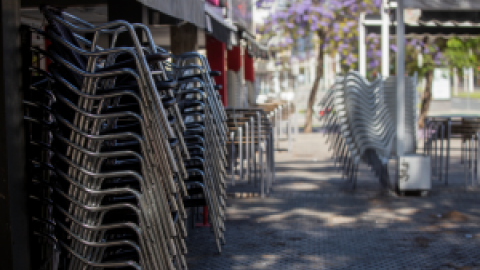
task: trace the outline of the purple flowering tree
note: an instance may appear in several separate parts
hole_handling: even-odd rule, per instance
[[[421,101],[421,106],[418,125],[423,128],[424,124],[424,120],[427,114],[432,96],[433,70],[438,67],[443,67],[452,62],[453,61],[448,61],[443,52],[446,50],[446,41],[442,39],[438,39],[432,42],[426,42],[422,39],[414,38],[405,39],[405,62],[406,74],[411,76],[416,72],[419,78],[425,78],[426,80],[425,88],[422,92]],[[368,71],[372,73],[379,72],[381,54],[379,44],[379,36],[374,34],[367,36],[367,47],[368,49],[367,56],[369,60]],[[395,40],[391,38],[391,60],[394,64],[396,61],[396,51]],[[419,55],[423,56],[420,64],[419,62]],[[393,65],[392,75],[396,73]]]
[[[418,78],[425,78],[426,83],[421,95],[421,105],[418,123],[420,128],[424,128],[424,121],[428,113],[430,103],[432,98],[432,94],[433,72],[435,68],[447,66],[448,62],[443,53],[446,41],[443,39],[438,39],[432,42],[427,42],[421,39],[416,39],[415,38],[406,40],[405,53],[406,57],[405,64],[407,74],[412,75],[417,71]],[[422,60],[419,64],[419,55],[422,55]]]
[[[358,41],[358,25],[359,17],[361,12],[377,12],[382,0],[292,0],[286,9],[277,11],[269,16],[265,24],[260,27],[260,31],[263,35],[279,37],[284,40],[284,44],[279,44],[287,48],[293,44],[299,38],[313,32],[318,39],[319,43],[317,47],[317,67],[315,79],[308,100],[304,132],[312,132],[312,122],[313,108],[320,80],[323,75],[323,59],[325,54],[335,55],[338,51],[342,56],[342,64],[354,67],[357,61],[357,51],[355,48]]]

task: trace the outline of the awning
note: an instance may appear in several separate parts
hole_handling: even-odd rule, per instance
[[[136,0],[139,2],[150,8],[173,17],[182,20],[192,23],[201,28],[205,28],[205,20],[204,5],[204,1],[200,0]]]
[[[405,38],[444,38],[457,37],[462,39],[480,36],[480,12],[476,11],[454,11],[446,12],[426,10],[422,10],[418,20],[412,21],[405,21]],[[367,32],[380,34],[380,26],[367,26]],[[396,34],[396,19],[394,15],[392,25],[390,28],[390,32],[394,37]]]
[[[236,31],[237,31],[237,27],[233,25],[228,21],[224,19],[221,12],[222,12],[221,8],[213,6],[205,2],[205,17],[206,23],[205,28],[206,32],[213,36],[218,40],[224,43],[229,47],[238,43],[237,39],[235,35]]]
[[[198,27],[205,28],[205,24],[204,1],[202,0],[136,0],[136,1],[153,10],[172,17],[176,19],[186,21],[196,25]],[[109,0],[48,0],[50,1],[40,0],[21,0],[22,8],[30,7],[37,8],[46,2],[50,5],[62,7],[73,7],[96,6],[108,4]],[[122,6],[122,8],[127,8],[129,7]]]
[[[404,8],[415,8],[425,10],[471,10],[480,10],[480,1],[476,0],[404,0]]]
[[[261,44],[256,40],[254,35],[243,28],[239,27],[240,29],[239,34],[240,38],[245,40],[247,42],[247,46],[248,52],[250,56],[264,59],[268,59],[269,57],[269,50],[266,46]]]
[[[469,38],[476,37],[480,37],[480,25],[476,23],[469,24],[464,22],[443,22],[433,21],[425,22],[419,21],[418,23],[412,24],[405,24],[405,38],[443,38],[447,39],[451,37],[456,37],[464,39]],[[367,26],[367,33],[375,33],[380,35],[381,31],[380,27],[371,26]],[[390,33],[392,36],[396,36],[396,26],[390,26]]]

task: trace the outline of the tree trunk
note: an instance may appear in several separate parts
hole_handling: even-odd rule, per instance
[[[424,128],[424,122],[429,110],[429,107],[432,96],[431,89],[432,91],[433,75],[433,69],[432,71],[428,71],[425,76],[426,78],[426,86],[421,98],[421,108],[419,117],[418,124],[420,128]]]
[[[317,66],[316,75],[308,100],[307,106],[305,123],[304,130],[305,133],[310,133],[312,132],[313,124],[313,110],[314,102],[315,102],[321,77],[323,76],[323,64],[324,50],[322,46],[320,44],[318,53]]]
[[[337,68],[336,63],[337,58],[336,55],[337,57],[337,52],[335,51],[333,52],[332,52],[330,56],[333,61],[332,62],[331,68],[334,80],[334,82],[337,74],[336,71]]]

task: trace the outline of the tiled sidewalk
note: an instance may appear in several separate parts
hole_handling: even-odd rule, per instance
[[[228,201],[226,243],[221,254],[217,254],[210,229],[200,228],[193,230],[188,241],[189,251],[188,262],[191,270],[206,269],[210,270],[291,269],[307,270],[312,269],[462,269],[480,269],[480,193],[473,192],[465,193],[452,188],[453,192],[434,192],[428,197],[407,197],[389,198],[377,196],[377,181],[366,168],[360,174],[357,191],[353,194],[334,167],[321,134],[299,135],[292,153],[277,153],[277,179],[271,195],[264,199],[258,197],[246,198],[233,198]]]

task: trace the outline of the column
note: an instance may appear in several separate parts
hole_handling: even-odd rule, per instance
[[[366,77],[366,29],[364,23],[365,17],[365,13],[360,14],[359,27],[359,73],[364,77]]]
[[[240,88],[241,76],[240,72],[242,67],[242,63],[241,50],[240,46],[233,46],[231,50],[227,51],[227,81],[228,87],[227,85],[228,93],[227,92],[228,103],[227,101],[229,107],[239,107],[239,95],[241,90]]]
[[[390,27],[390,21],[389,14],[385,13],[388,9],[388,2],[387,0],[383,0],[382,6],[381,9],[381,19],[382,23],[381,30],[381,51],[382,55],[381,66],[381,74],[384,79],[390,76],[389,69],[390,62],[389,53],[390,48],[389,50],[390,43],[389,45]]]
[[[405,44],[405,30],[403,8],[403,0],[398,0],[396,14],[397,12],[397,53],[396,66],[397,78],[396,82],[397,94],[397,117],[396,121],[397,131],[397,140],[396,151],[398,157],[404,155],[405,126],[405,58],[404,60],[405,50],[404,46]]]
[[[212,70],[219,71],[221,72],[221,76],[214,77],[216,85],[220,85],[223,87],[219,91],[223,105],[227,107],[227,83],[226,60],[226,44],[219,41],[210,35],[206,35],[206,52],[209,63]]]
[[[22,87],[22,63],[20,43],[20,0],[0,0],[0,180],[0,246],[1,270],[32,269],[30,263],[29,231],[28,200],[28,181],[25,171],[25,141],[23,124]],[[23,62],[28,61],[29,54],[25,53],[26,57]]]
[[[248,50],[249,49],[245,48],[244,53],[244,78],[246,83],[247,89],[248,105],[250,106],[255,104],[256,102],[256,96],[257,92],[255,88],[255,78],[254,61],[253,57],[248,54]]]

